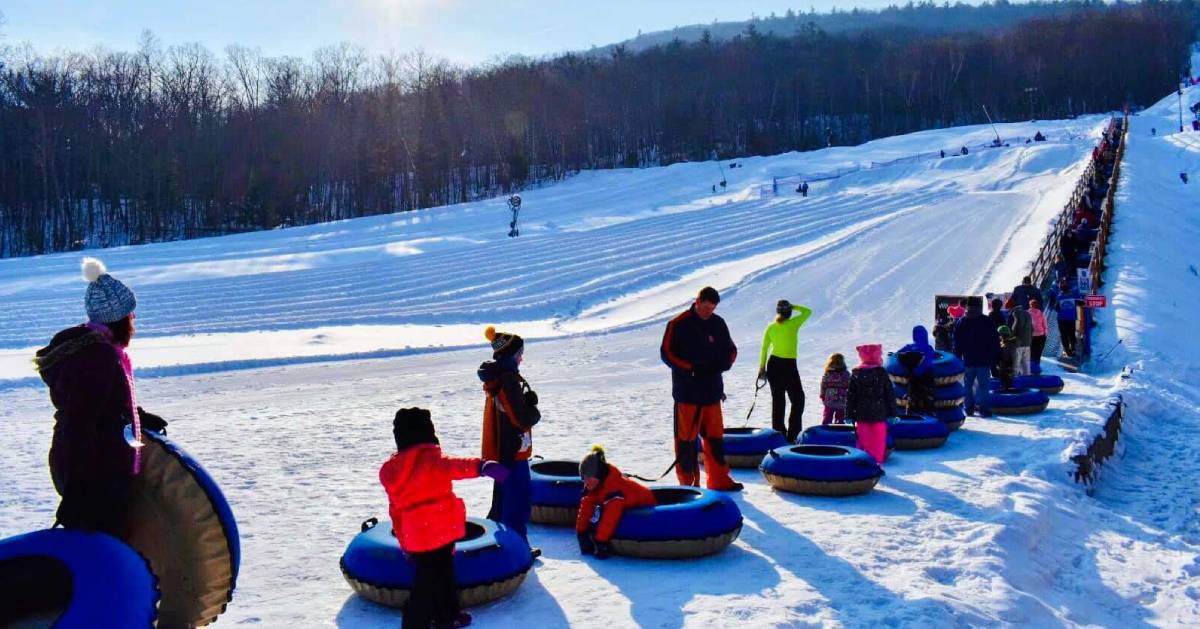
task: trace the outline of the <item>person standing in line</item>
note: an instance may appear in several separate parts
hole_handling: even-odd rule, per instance
[[[1048,328],[1046,319],[1039,300],[1035,299],[1030,302],[1029,314],[1031,318],[1033,334],[1031,344],[1031,354],[1030,358],[1031,366],[1031,373],[1037,374],[1041,372],[1040,362],[1046,343]]]
[[[491,506],[487,518],[504,524],[527,539],[527,527],[531,513],[531,483],[529,461],[532,455],[532,429],[541,419],[537,395],[519,371],[524,351],[524,340],[516,334],[495,331],[491,325],[485,331],[485,337],[490,341],[494,360],[482,363],[477,372],[485,393],[482,435],[482,459],[499,462],[508,472],[508,482],[494,482]],[[540,556],[541,551],[533,547],[534,557]]]
[[[1012,298],[1016,305],[1026,308],[1028,308],[1030,300],[1036,299],[1040,301],[1042,297],[1040,290],[1032,284],[1032,276],[1024,276],[1021,284],[1014,288],[1012,292]]]
[[[997,328],[983,312],[982,299],[976,295],[967,299],[967,313],[958,323],[955,330],[955,354],[963,361],[965,368],[964,385],[966,389],[965,407],[967,415],[975,415],[977,410],[981,417],[991,417],[990,392],[990,372],[999,359],[1000,349],[1000,342]]]
[[[821,383],[821,389],[820,398],[824,405],[822,425],[828,425],[834,423],[841,424],[845,423],[850,374],[847,368],[844,357],[841,353],[832,353],[827,361]]]
[[[789,442],[795,442],[803,428],[802,417],[805,405],[805,396],[797,365],[798,331],[811,316],[812,310],[804,306],[791,304],[787,299],[777,301],[775,320],[764,331],[760,355],[759,380],[765,380],[769,383],[772,397],[772,425],[775,430],[786,436]],[[786,404],[790,400],[792,407],[785,427],[784,420]]]
[[[674,403],[674,431],[677,479],[681,485],[700,486],[696,447],[697,437],[702,440],[708,489],[722,491],[740,491],[744,486],[733,481],[724,455],[722,401],[724,397],[722,374],[730,369],[736,360],[737,351],[724,320],[714,313],[721,298],[715,288],[704,287],[688,310],[668,321],[660,347],[660,357],[672,371],[672,395]]]
[[[1059,282],[1058,287],[1051,290],[1049,295],[1050,307],[1055,310],[1061,345],[1064,354],[1069,357],[1073,357],[1075,353],[1078,316],[1076,302],[1080,297],[1067,279],[1063,278]]]
[[[1013,360],[1013,372],[1015,376],[1031,375],[1031,349],[1034,330],[1032,317],[1027,308],[1019,304],[1010,312],[1010,329],[1015,338],[1015,344]]]
[[[889,375],[882,365],[882,346],[878,344],[867,344],[856,347],[861,363],[852,370],[848,387],[846,417],[855,423],[858,447],[872,456],[881,465],[886,457],[887,420],[896,415],[895,394]]]

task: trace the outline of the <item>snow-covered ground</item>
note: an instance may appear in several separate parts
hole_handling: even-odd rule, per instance
[[[913,324],[928,323],[934,293],[1008,289],[1019,280],[1072,188],[1107,117],[999,126],[1006,138],[1045,132],[1052,141],[871,169],[814,185],[809,197],[762,195],[773,176],[825,172],[991,139],[989,126],[924,132],[849,148],[740,160],[723,195],[709,191],[720,176],[714,163],[589,173],[526,195],[520,239],[505,238],[508,217],[501,201],[493,201],[302,228],[101,252],[112,271],[139,291],[139,336],[132,354],[141,374],[139,400],[171,420],[171,434],[209,467],[229,497],[243,532],[243,569],[234,601],[218,625],[394,627],[399,614],[355,598],[342,580],[336,561],[363,518],[387,513],[375,472],[391,449],[390,419],[398,406],[430,406],[448,452],[477,452],[481,394],[473,371],[486,356],[481,327],[490,322],[530,337],[524,370],[542,398],[543,421],[534,432],[537,453],[575,459],[598,441],[625,471],[655,475],[671,461],[669,375],[656,353],[664,320],[705,283],[723,289],[722,306],[742,356],[728,378],[727,424],[740,425],[750,404],[761,332],[780,297],[808,305],[816,312],[802,333],[799,358],[810,395],[806,425],[820,416],[814,386],[826,356],[870,340],[900,346]],[[1021,418],[972,419],[939,450],[896,453],[878,490],[850,500],[776,494],[752,471],[734,473],[748,488],[736,498],[747,521],[740,540],[719,556],[691,562],[580,559],[570,531],[534,526],[530,539],[546,553],[515,597],[474,610],[479,626],[704,626],[1189,625],[1197,618],[1196,445],[1173,443],[1197,417],[1187,371],[1168,372],[1180,348],[1165,340],[1190,322],[1187,263],[1169,278],[1158,274],[1171,255],[1191,255],[1177,234],[1195,235],[1200,223],[1175,211],[1189,206],[1168,163],[1200,156],[1182,137],[1143,138],[1155,109],[1135,122],[1121,204],[1146,206],[1143,220],[1120,219],[1116,244],[1122,265],[1111,314],[1127,343],[1109,364],[1165,353],[1126,389],[1132,405],[1125,472],[1102,481],[1097,499],[1087,497],[1067,479],[1066,451],[1098,421],[1101,400],[1118,381],[1113,370],[1074,376],[1046,414]],[[28,372],[29,349],[82,316],[77,254],[0,261],[0,421],[6,434],[0,464],[0,536],[48,525],[56,502],[45,467],[51,408]],[[472,513],[485,511],[488,484],[471,480],[458,486]],[[1138,229],[1166,238],[1175,249],[1143,246]],[[1164,411],[1178,420],[1179,434],[1156,430]],[[1174,448],[1186,454],[1173,469],[1160,463]],[[762,399],[752,423],[769,421]]]

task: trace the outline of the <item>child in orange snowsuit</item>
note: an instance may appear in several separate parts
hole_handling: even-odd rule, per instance
[[[611,553],[609,544],[625,511],[633,508],[656,505],[656,501],[652,492],[644,486],[623,476],[618,468],[606,462],[603,447],[593,446],[592,451],[580,462],[580,474],[586,486],[577,515],[576,528],[581,554],[593,554],[598,559],[606,559]]]

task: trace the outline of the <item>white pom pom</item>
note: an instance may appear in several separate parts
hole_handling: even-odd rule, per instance
[[[98,259],[90,257],[85,257],[82,261],[82,271],[84,279],[89,282],[94,282],[98,280],[100,276],[107,272],[105,265]]]

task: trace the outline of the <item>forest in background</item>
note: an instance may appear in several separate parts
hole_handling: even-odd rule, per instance
[[[636,52],[619,45],[602,54],[572,53],[463,69],[419,52],[370,56],[351,43],[319,49],[309,59],[267,56],[255,49],[233,45],[218,55],[195,43],[165,47],[148,33],[134,52],[99,51],[42,55],[26,47],[0,47],[0,257],[188,238],[396,212],[494,196],[565,177],[582,169],[644,166],[851,144],[918,130],[983,122],[983,105],[998,119],[1059,118],[1151,102],[1180,80],[1196,30],[1196,6],[1188,1],[1112,5],[1074,4],[1071,11],[988,30],[938,33],[897,26],[831,34],[811,23],[786,36],[761,33],[753,24],[727,41],[704,34],[695,42],[674,41]]]

